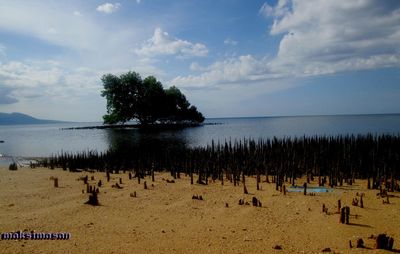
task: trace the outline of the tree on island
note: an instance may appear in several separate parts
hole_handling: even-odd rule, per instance
[[[136,119],[143,125],[147,125],[159,123],[164,124],[199,123],[205,121],[203,116],[194,105],[190,105],[185,96],[177,87],[173,86],[164,90],[162,83],[153,76],[149,76],[143,80],[138,73],[130,71],[119,76],[111,74],[103,75],[102,79],[104,89],[101,94],[107,101],[107,114],[103,116],[104,124],[111,124],[124,123]]]

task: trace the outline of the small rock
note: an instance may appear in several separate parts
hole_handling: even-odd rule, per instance
[[[279,245],[275,245],[273,248],[277,250],[282,250],[282,247]]]
[[[324,252],[331,252],[331,250],[328,246],[328,248],[325,248],[321,251]]]

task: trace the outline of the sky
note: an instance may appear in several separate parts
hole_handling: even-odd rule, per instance
[[[75,1],[0,0],[0,112],[22,112],[39,118],[72,121],[100,121],[106,112],[106,100],[100,95],[102,90],[101,76],[108,73],[118,75],[130,71],[138,72],[143,78],[153,74],[166,87],[177,86],[207,118],[259,116],[400,113],[400,1],[396,0],[221,0],[137,0],[99,1],[95,0]]]

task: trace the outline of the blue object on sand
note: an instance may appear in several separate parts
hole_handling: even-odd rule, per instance
[[[333,191],[333,189],[324,187],[307,187],[307,192],[320,193],[334,192]],[[304,190],[303,186],[299,186],[295,185],[297,186],[292,186],[287,189],[288,192],[304,192]]]

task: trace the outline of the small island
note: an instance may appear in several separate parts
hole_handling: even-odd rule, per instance
[[[144,128],[185,127],[197,126],[203,122],[205,118],[197,109],[196,106],[190,104],[183,93],[177,87],[173,86],[164,90],[162,83],[153,76],[149,76],[144,79],[136,72],[131,71],[118,76],[111,74],[105,74],[102,78],[104,89],[101,94],[107,101],[107,114],[103,116],[104,123],[113,126],[117,123],[119,128],[129,121],[135,120],[139,123],[134,127]],[[127,126],[132,127],[132,125]]]

